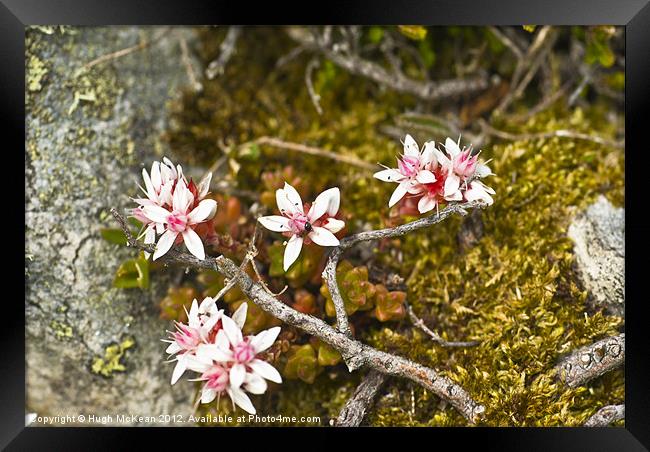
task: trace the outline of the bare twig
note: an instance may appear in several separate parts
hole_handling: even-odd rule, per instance
[[[537,114],[543,111],[552,105],[563,96],[567,93],[574,80],[569,80],[560,88],[548,96],[544,98],[536,105],[528,110],[524,113],[516,115],[510,115],[507,120],[518,123],[524,123]]]
[[[208,66],[205,72],[207,78],[210,80],[214,79],[217,75],[221,75],[224,71],[227,64],[235,51],[237,41],[241,33],[241,27],[237,26],[231,26],[228,30],[226,36],[220,46],[219,50],[220,52],[218,58],[212,61]]]
[[[560,380],[572,388],[582,385],[624,364],[625,358],[625,333],[615,336],[603,339],[592,344],[581,348],[573,352],[561,360],[556,367],[557,373]]]
[[[362,76],[395,90],[401,92],[412,94],[424,100],[437,100],[452,97],[485,89],[490,85],[487,75],[483,74],[477,77],[465,79],[451,79],[434,82],[430,81],[419,81],[407,77],[400,72],[388,71],[378,64],[364,59],[354,53],[342,52],[335,46],[328,46],[320,39],[302,29],[293,27],[288,29],[288,35],[302,46],[323,55],[335,64],[353,74]]]
[[[382,386],[386,379],[385,375],[379,372],[372,370],[368,374],[362,381],[356,389],[352,397],[346,403],[340,412],[334,424],[335,426],[344,427],[355,427],[359,426],[371,407],[378,392]]]
[[[406,303],[406,307],[410,318],[414,325],[426,334],[436,343],[444,347],[470,347],[478,345],[481,342],[477,341],[455,342],[445,340],[440,336],[436,333],[427,327],[423,320],[417,317],[414,312],[410,304]]]
[[[182,61],[189,79],[191,85],[194,90],[198,92],[202,90],[203,88],[202,84],[198,80],[195,73],[192,63],[186,39],[185,38],[180,31],[177,33],[180,45]]]
[[[172,247],[160,260],[190,267],[212,269],[231,279],[239,275],[238,284],[243,293],[263,310],[285,323],[320,339],[334,348],[341,354],[349,370],[353,371],[365,366],[387,375],[410,379],[452,404],[469,422],[473,423],[479,420],[485,410],[484,406],[477,403],[464,389],[447,377],[441,375],[435,370],[395,355],[381,351],[355,340],[335,329],[319,318],[299,312],[268,293],[260,283],[253,280],[232,261],[224,256],[211,257],[201,260],[190,254],[181,252]],[[145,245],[135,240],[128,229],[125,220],[114,208],[110,210],[123,228],[129,244],[134,247],[151,252],[156,248],[152,245]],[[439,220],[416,221],[416,229],[439,221],[460,210],[451,206],[433,216]],[[377,237],[370,231],[356,235],[356,239],[347,242],[349,246],[364,240],[372,240]],[[413,226],[403,225],[392,236],[402,235],[408,230],[412,230]],[[387,237],[392,235],[384,229],[380,234]]]
[[[266,145],[282,149],[294,151],[310,155],[327,158],[352,165],[366,170],[377,171],[377,166],[354,157],[340,154],[319,148],[318,148],[297,143],[288,142],[272,137],[261,137],[248,144],[255,143],[259,145]]]
[[[489,135],[495,136],[506,140],[513,141],[541,139],[545,139],[557,137],[589,141],[605,146],[620,148],[624,148],[624,142],[611,140],[601,137],[563,129],[547,132],[515,134],[495,129],[491,126],[483,119],[479,119],[479,124],[484,132]]]
[[[337,247],[333,249],[328,258],[327,263],[322,275],[327,284],[329,293],[335,308],[337,323],[336,324],[338,331],[351,337],[352,335],[343,299],[339,289],[336,273],[337,266],[341,255],[341,249]]]
[[[625,418],[625,404],[619,405],[609,405],[604,407],[599,410],[584,423],[584,427],[605,427],[614,422]]]
[[[543,26],[536,34],[532,44],[528,48],[525,53],[518,61],[510,81],[510,88],[508,92],[494,111],[497,115],[505,111],[514,100],[518,97],[525,87],[520,84],[521,78],[525,71],[530,68],[529,73],[534,75],[532,69],[536,70],[541,63],[540,59],[536,58],[543,48],[545,44],[552,34],[550,26]],[[537,63],[537,68],[533,67]]]
[[[502,32],[495,26],[489,26],[488,28],[493,35],[498,39],[519,59],[523,58],[523,53],[519,46],[509,37]]]
[[[320,104],[320,95],[317,94],[314,88],[312,81],[312,76],[313,70],[319,67],[319,63],[318,59],[314,58],[308,63],[305,72],[305,81],[310,98],[315,108],[319,115],[323,114],[322,108]]]
[[[169,31],[169,27],[165,27],[150,39],[148,40],[141,40],[138,44],[113,52],[101,56],[87,63],[80,68],[80,72],[91,68],[99,64],[116,59],[120,58],[136,51],[142,50],[155,43]]]

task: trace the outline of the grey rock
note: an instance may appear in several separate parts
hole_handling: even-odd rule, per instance
[[[112,279],[120,263],[136,254],[134,250],[105,242],[98,233],[101,228],[117,226],[108,212],[111,207],[122,209],[132,206],[128,196],[135,196],[143,164],[170,152],[159,138],[168,121],[165,105],[189,81],[181,59],[178,32],[192,40],[194,33],[188,29],[175,29],[168,32],[156,27],[53,28],[38,27],[27,30],[26,61],[26,213],[26,411],[49,416],[82,415],[111,415],[113,424],[120,425],[115,416],[130,414],[147,416],[190,414],[195,387],[187,381],[169,385],[173,365],[165,362],[163,338],[171,323],[160,319],[156,303],[164,296],[172,271],[154,273],[150,290],[112,288]],[[112,372],[108,378],[91,372],[91,363],[105,355],[107,347],[130,339],[136,342],[121,359],[127,370]],[[141,39],[153,39],[150,46],[80,72],[82,66],[96,57],[138,44]],[[159,419],[132,422],[160,425]]]
[[[590,206],[572,222],[567,233],[574,243],[574,250],[578,270],[584,285],[589,292],[589,303],[592,308],[603,308],[607,313],[620,316],[624,316],[625,298],[625,222],[624,209],[614,207],[605,197],[600,196],[595,203]]]

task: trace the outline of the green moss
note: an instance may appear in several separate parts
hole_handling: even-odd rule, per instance
[[[112,377],[114,372],[126,372],[125,360],[127,350],[135,346],[135,339],[128,337],[118,344],[112,344],[106,347],[105,352],[103,357],[96,356],[92,361],[91,366],[91,372],[108,378]]]

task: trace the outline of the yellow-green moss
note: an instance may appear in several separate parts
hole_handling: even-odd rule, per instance
[[[103,357],[96,356],[91,363],[91,372],[108,378],[113,376],[113,372],[126,372],[125,361],[127,350],[135,346],[135,339],[128,337],[118,344],[112,344],[105,348],[105,352]]]

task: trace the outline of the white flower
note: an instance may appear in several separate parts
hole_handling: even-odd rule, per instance
[[[202,390],[201,403],[209,403],[222,393],[227,393],[233,402],[249,413],[255,414],[255,409],[246,393],[261,394],[265,392],[267,388],[266,380],[281,383],[282,379],[277,370],[267,362],[258,358],[258,354],[268,349],[274,342],[280,331],[280,327],[275,327],[261,332],[256,335],[244,337],[241,330],[246,320],[247,304],[243,303],[231,318],[225,315],[221,317],[222,327],[217,333],[213,343],[199,345],[196,350],[196,354],[188,359],[188,368],[203,374],[198,380],[207,381]]]
[[[142,209],[143,214],[152,222],[163,225],[164,232],[158,241],[153,257],[153,261],[167,253],[177,239],[178,235],[181,234],[187,249],[200,260],[205,258],[204,248],[200,238],[192,227],[207,220],[216,213],[217,202],[210,199],[201,200],[190,212],[190,207],[195,204],[193,195],[183,180],[179,178],[174,189],[171,209],[155,205],[144,205]]]
[[[258,218],[259,222],[266,228],[275,232],[283,232],[289,239],[285,249],[283,267],[286,272],[299,256],[304,241],[313,242],[321,246],[338,246],[340,242],[334,234],[344,228],[345,224],[342,220],[334,218],[338,211],[340,203],[340,192],[338,188],[331,188],[318,195],[314,202],[306,213],[300,196],[294,187],[285,182],[284,188],[276,190],[276,201],[281,215],[266,216]]]
[[[404,153],[401,158],[398,158],[398,169],[387,168],[374,174],[374,177],[385,182],[395,182],[399,184],[394,191],[389,201],[389,207],[393,206],[403,198],[407,193],[414,194],[418,194],[422,192],[422,184],[433,183],[437,180],[435,176],[429,167],[434,158],[434,154],[435,142],[426,142],[421,152],[413,137],[407,135],[404,142]]]

